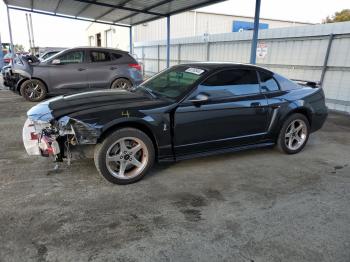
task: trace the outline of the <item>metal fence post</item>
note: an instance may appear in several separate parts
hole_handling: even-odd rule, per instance
[[[142,46],[142,54],[141,52],[142,56],[143,72],[143,77],[145,74],[146,69],[145,71],[146,68],[145,59],[144,46]]]
[[[329,37],[328,43],[325,56],[323,65],[322,70],[320,81],[320,85],[323,87],[324,78],[327,70],[327,66],[330,53],[332,44],[334,38],[334,34],[330,34]]]
[[[157,72],[160,72],[160,46],[158,43],[157,48]]]
[[[206,45],[206,61],[210,61],[210,42],[207,42]]]
[[[132,30],[132,26],[130,26],[129,29],[129,51],[131,55],[133,52],[133,43]]]
[[[166,46],[166,67],[169,68],[170,66],[170,16],[169,14],[166,18],[167,31]]]

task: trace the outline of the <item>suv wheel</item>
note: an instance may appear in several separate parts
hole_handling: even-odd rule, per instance
[[[37,102],[41,101],[45,99],[47,95],[47,90],[44,83],[41,81],[37,79],[31,79],[23,82],[20,87],[20,94],[27,100],[33,102]]]
[[[150,169],[154,162],[155,156],[154,147],[150,138],[140,130],[132,128],[122,128],[109,135],[102,143],[97,145],[95,149],[94,159],[96,167],[100,174],[106,178],[110,182],[117,184],[128,184],[133,183],[143,178],[147,171]]]
[[[111,88],[112,89],[121,89],[130,90],[132,88],[132,84],[129,80],[122,78],[120,78],[116,80],[112,83]]]
[[[308,119],[302,114],[296,113],[287,118],[282,127],[278,139],[277,143],[279,150],[288,154],[294,154],[299,152],[303,149],[306,144],[309,137],[310,127]]]

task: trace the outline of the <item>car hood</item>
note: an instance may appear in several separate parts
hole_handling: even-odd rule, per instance
[[[29,110],[27,114],[30,119],[35,120],[50,121],[51,119],[55,119],[85,110],[88,110],[96,108],[96,110],[101,107],[112,107],[116,109],[121,108],[126,109],[130,108],[145,109],[157,105],[164,104],[169,104],[168,102],[158,99],[154,99],[142,92],[131,92],[123,90],[105,90],[101,91],[94,91],[65,96],[59,96],[40,103]]]

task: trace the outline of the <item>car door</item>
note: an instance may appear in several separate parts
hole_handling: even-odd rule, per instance
[[[111,58],[111,54],[109,52],[100,50],[95,50],[91,49],[93,50],[89,50],[89,60],[90,62],[88,66],[89,68],[89,72],[88,79],[90,84],[90,88],[96,89],[105,88],[110,88],[110,82],[111,74],[113,74],[113,71],[117,70],[118,68],[113,62]]]
[[[88,73],[87,66],[85,51],[83,50],[72,50],[66,52],[50,61],[48,65],[49,75],[49,87],[53,92],[58,93],[77,92],[89,88],[88,78],[87,77]]]
[[[183,102],[180,104],[175,113],[174,119],[174,143],[176,155],[182,155],[232,147],[256,143],[263,139],[267,129],[267,100],[261,92],[256,71],[248,69],[227,69],[213,74],[197,87],[195,91]]]

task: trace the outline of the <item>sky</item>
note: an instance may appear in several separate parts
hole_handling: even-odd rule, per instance
[[[261,17],[265,18],[317,23],[321,23],[326,16],[330,16],[336,12],[350,7],[350,0],[262,0],[261,9]],[[72,47],[82,45],[87,45],[87,38],[84,32],[90,23],[80,21],[60,18],[36,14],[32,14],[35,44],[43,47],[47,46],[62,47]],[[224,2],[199,9],[202,11],[248,16],[254,16],[255,0],[229,0]],[[20,11],[10,10],[11,21],[14,44],[23,44],[27,50],[29,47],[29,43],[26,23],[25,12]],[[0,0],[0,33],[2,42],[9,42],[9,36],[6,11],[6,7],[2,0]]]

